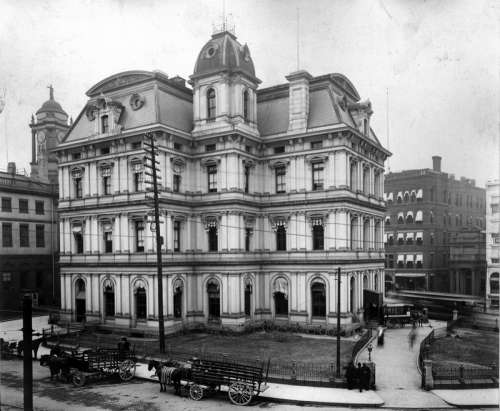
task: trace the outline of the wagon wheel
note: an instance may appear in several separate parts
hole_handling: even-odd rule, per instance
[[[234,382],[229,386],[228,395],[231,402],[236,405],[246,405],[250,403],[252,399],[253,395],[253,389],[248,384],[241,382]]]
[[[196,401],[198,401],[202,399],[204,394],[204,390],[203,389],[200,385],[196,384],[192,384],[189,389],[189,394],[190,398]]]
[[[86,376],[80,371],[76,371],[73,375],[72,378],[72,382],[75,387],[81,387],[85,384],[86,380]]]
[[[129,381],[134,377],[136,369],[136,364],[131,360],[130,359],[123,361],[119,366],[119,375],[122,381]]]

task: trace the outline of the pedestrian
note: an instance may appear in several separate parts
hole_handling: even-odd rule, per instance
[[[360,393],[363,389],[362,368],[361,363],[358,363],[356,371],[356,381],[358,385]]]
[[[353,362],[351,361],[346,368],[346,377],[348,389],[350,390],[355,387],[356,372],[356,368]]]
[[[416,336],[416,329],[415,324],[410,331],[409,335],[408,336],[409,345],[409,349],[412,350],[415,342]]]
[[[20,341],[18,341],[17,348],[17,352],[18,356],[22,356],[23,355],[24,347],[24,341],[22,340]]]
[[[421,312],[419,312],[418,317],[418,321],[419,327],[422,327],[423,323],[423,313]]]
[[[366,363],[364,363],[361,369],[361,384],[365,390],[369,390],[370,388],[371,371],[369,367],[368,367]]]

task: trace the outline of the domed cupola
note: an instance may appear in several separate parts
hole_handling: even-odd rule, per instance
[[[251,78],[260,82],[255,76],[255,70],[248,46],[240,44],[234,34],[227,31],[223,31],[213,35],[211,40],[204,45],[198,56],[191,79],[194,79],[222,72],[239,73],[245,74]]]
[[[256,92],[258,85],[261,81],[255,76],[255,70],[248,46],[240,44],[233,32],[228,31],[224,25],[202,48],[198,56],[190,82],[193,86],[193,116],[194,122],[193,137],[204,137],[213,134],[241,132],[243,134],[258,136],[257,121],[257,99]]]
[[[41,107],[36,113],[37,117],[40,114],[57,113],[62,114],[67,117],[67,113],[63,110],[61,106],[54,98],[54,93],[52,85],[48,88],[50,89],[50,93],[49,100],[45,101]]]

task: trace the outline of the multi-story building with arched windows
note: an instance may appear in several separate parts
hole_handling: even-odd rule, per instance
[[[388,154],[370,127],[371,103],[362,101],[352,83],[340,73],[314,77],[302,70],[288,75],[284,84],[261,89],[248,47],[239,43],[233,33],[220,30],[201,49],[187,87],[182,77],[169,78],[160,72],[132,71],[111,75],[87,91],[88,101],[58,149],[59,163],[62,309],[72,320],[96,320],[117,326],[158,327],[158,302],[155,245],[142,142],[145,131],[155,132],[159,149],[161,230],[163,261],[163,303],[166,328],[173,329],[190,322],[212,322],[236,328],[248,321],[269,319],[326,325],[335,323],[337,300],[336,269],[341,267],[341,320],[346,323],[363,319],[363,288],[383,292],[384,270],[383,229],[384,206],[383,187],[384,162]]]

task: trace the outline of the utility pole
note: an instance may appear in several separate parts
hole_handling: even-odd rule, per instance
[[[32,299],[30,294],[25,294],[23,300],[23,378],[24,400],[24,411],[33,411],[33,393],[32,346],[32,336],[33,332],[32,327]]]
[[[153,192],[155,225],[156,241],[157,266],[158,296],[158,310],[159,332],[159,343],[160,353],[165,353],[165,336],[164,327],[163,304],[162,262],[160,226],[159,215],[158,184],[158,179],[161,178],[158,174],[160,170],[156,166],[161,163],[156,160],[157,152],[156,142],[154,134],[150,132],[145,134],[144,149],[146,153],[144,167],[152,171],[151,172],[145,171],[145,175],[152,177]]]
[[[337,378],[341,378],[340,369],[340,317],[340,311],[341,307],[340,303],[341,291],[341,268],[339,267],[337,271],[337,324],[336,347],[336,374]]]

